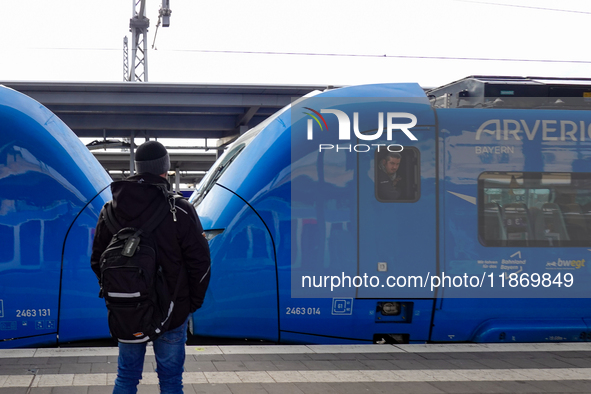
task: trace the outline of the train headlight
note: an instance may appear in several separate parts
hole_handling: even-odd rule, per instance
[[[382,315],[392,316],[393,315],[399,315],[401,311],[401,307],[399,302],[383,302],[385,303],[381,303],[381,311]]]
[[[225,230],[223,229],[216,229],[214,230],[206,230],[203,232],[203,236],[205,237],[207,241],[211,241],[213,238],[220,234]]]

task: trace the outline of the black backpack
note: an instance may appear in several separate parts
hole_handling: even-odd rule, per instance
[[[162,222],[169,212],[176,213],[174,195],[165,190],[166,199],[158,199],[152,204],[160,206],[154,215],[146,221],[142,228],[122,227],[115,216],[111,201],[106,204],[103,210],[105,222],[113,237],[100,259],[100,297],[105,299],[108,312],[108,322],[111,334],[115,338],[124,343],[139,343],[153,340],[166,331],[169,324],[179,286],[180,276],[172,299],[168,290],[162,268],[158,263],[157,255],[158,251],[156,243],[150,237],[153,230]]]

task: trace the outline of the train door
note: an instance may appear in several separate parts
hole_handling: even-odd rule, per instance
[[[292,137],[291,192],[292,212],[291,300],[285,299],[286,316],[281,319],[282,340],[307,341],[314,339],[294,336],[287,333],[322,335],[322,342],[368,341],[383,342],[378,334],[409,341],[424,341],[428,338],[433,302],[431,289],[400,282],[397,287],[388,281],[389,276],[426,276],[436,272],[435,157],[435,142],[434,113],[422,89],[415,84],[394,84],[330,92],[324,96],[308,100],[302,109],[292,108]],[[387,154],[391,154],[396,168],[382,176]],[[403,312],[394,310],[398,306]]]
[[[388,334],[396,338],[396,342],[423,341],[428,339],[433,301],[429,278],[437,273],[436,258],[436,181],[435,128],[430,126],[422,126],[411,128],[417,141],[410,140],[401,133],[395,141],[387,141],[385,136],[374,145],[371,151],[358,155],[359,231],[359,245],[358,276],[367,277],[367,282],[357,288],[356,299],[357,306],[363,308],[363,313],[376,317],[366,320],[373,325],[374,340],[382,340],[375,335]],[[393,312],[383,311],[384,301],[396,300]]]

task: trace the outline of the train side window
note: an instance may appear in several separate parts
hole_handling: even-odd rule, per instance
[[[478,217],[479,239],[483,246],[549,247],[591,247],[591,173],[492,172],[485,172],[480,175],[478,181]]]
[[[419,200],[420,196],[420,154],[419,150],[413,147],[407,147],[402,151],[397,153],[385,151],[376,151],[374,164],[375,170],[375,195],[377,200],[381,202],[415,202]]]

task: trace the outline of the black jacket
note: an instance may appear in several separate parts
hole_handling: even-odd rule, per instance
[[[393,201],[398,200],[402,198],[402,194],[403,186],[401,183],[400,179],[394,181],[382,168],[378,168],[377,183],[377,191],[379,199],[385,201]]]
[[[174,329],[182,324],[190,313],[201,307],[210,278],[210,256],[208,244],[202,233],[203,229],[193,206],[186,199],[176,198],[176,223],[171,212],[153,232],[152,237],[158,245],[158,259],[164,273],[172,297],[180,275],[180,285],[171,320],[170,329]],[[165,203],[161,190],[150,184],[165,184],[169,189],[169,183],[162,177],[147,173],[128,178],[125,182],[114,182],[111,187],[113,195],[113,209],[118,220],[122,226],[139,228],[155,213],[156,207],[150,206],[154,199],[159,198]],[[110,242],[112,234],[107,227],[101,211],[96,228],[91,259],[91,267],[97,276],[100,277],[99,257]],[[183,273],[178,272],[182,269]]]

